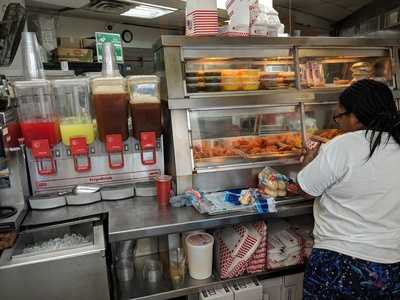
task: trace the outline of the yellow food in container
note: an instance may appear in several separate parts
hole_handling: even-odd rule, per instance
[[[239,70],[233,70],[227,69],[221,71],[221,79],[222,87],[224,91],[236,91],[241,89],[241,85],[240,72]]]
[[[242,85],[242,89],[248,91],[254,90],[258,90],[260,86],[260,79],[261,71],[256,69],[243,69],[239,72]]]

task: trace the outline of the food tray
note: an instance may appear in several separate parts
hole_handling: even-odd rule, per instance
[[[238,154],[239,155],[229,156],[217,156],[213,157],[205,158],[194,159],[197,164],[228,164],[231,162],[238,162],[236,161],[241,160],[242,157]]]
[[[244,158],[248,160],[262,160],[283,159],[287,159],[291,158],[298,157],[301,155],[301,151],[297,151],[277,152],[272,152],[256,154],[249,154],[244,152],[240,150],[237,150],[240,155]]]

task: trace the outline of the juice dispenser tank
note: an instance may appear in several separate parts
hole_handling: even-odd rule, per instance
[[[25,144],[31,150],[34,157],[38,162],[38,171],[40,175],[51,175],[55,173],[56,169],[55,163],[52,157],[52,148],[61,141],[58,121],[54,112],[53,99],[50,82],[46,80],[35,80],[33,81],[27,81],[15,82],[15,90],[18,101],[18,113],[21,129]]]
[[[56,108],[60,118],[60,125],[61,137],[64,145],[69,146],[74,162],[74,167],[77,172],[83,172],[91,170],[88,145],[94,142],[95,136],[95,132],[91,112],[90,99],[89,80],[83,79],[72,79],[54,80],[53,86],[56,102]]]
[[[92,93],[92,100],[95,110],[98,134],[99,140],[106,144],[106,150],[109,156],[109,165],[112,170],[124,167],[123,148],[123,141],[129,137],[128,130],[128,94],[125,80],[120,74],[116,65],[113,45],[110,43],[103,43],[103,55],[102,76],[97,78],[92,79],[91,85]],[[119,156],[119,160],[116,160],[116,156]]]
[[[51,88],[50,82],[44,79],[43,65],[40,58],[39,47],[35,33],[29,32],[24,32],[22,38],[22,44],[25,66],[25,81],[15,82],[15,93],[18,100],[18,113],[21,129],[25,144],[32,151],[32,155],[35,159],[37,163],[37,167],[39,175],[52,175],[56,173],[56,165],[52,153],[52,147],[60,142],[60,137],[58,121],[54,109],[54,100]]]
[[[131,76],[127,78],[128,87],[130,95],[130,106],[133,125],[133,136],[139,141],[141,149],[141,155],[142,163],[146,165],[156,164],[156,138],[161,137],[161,106],[159,86],[159,78],[156,76],[149,76]]]

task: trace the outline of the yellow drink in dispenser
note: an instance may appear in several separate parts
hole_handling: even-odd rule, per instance
[[[95,132],[93,123],[89,122],[64,122],[60,124],[60,129],[63,143],[68,146],[70,145],[70,138],[85,137],[86,139],[86,143],[89,144],[93,143],[93,142],[95,138]]]

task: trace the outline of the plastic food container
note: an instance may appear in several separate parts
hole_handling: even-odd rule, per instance
[[[246,82],[243,82],[242,85],[242,89],[246,91],[249,91],[258,90],[260,86],[260,82],[258,81],[250,81]]]
[[[213,248],[214,240],[213,236],[207,233],[194,233],[187,236],[185,240],[187,251],[189,271],[191,277],[197,280],[202,280],[206,279],[210,277],[212,273],[213,255]]]

